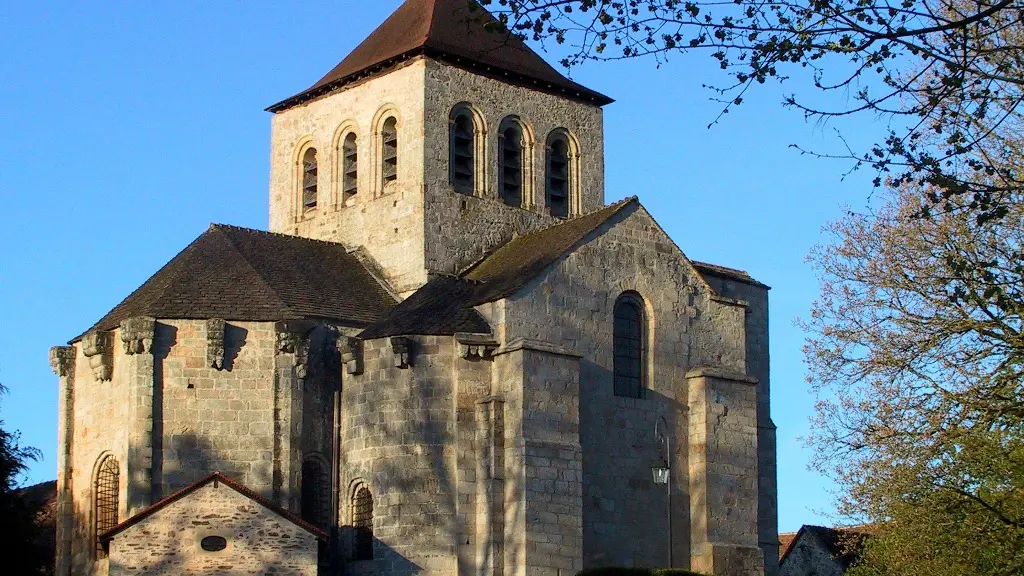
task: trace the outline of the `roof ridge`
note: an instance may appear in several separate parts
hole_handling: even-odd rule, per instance
[[[246,253],[241,250],[236,242],[230,235],[225,233],[222,229],[212,227],[210,229],[218,232],[223,235],[233,250],[249,268],[267,290],[274,295],[280,304],[282,309],[295,316],[297,316],[291,305],[287,303],[278,291],[263,275],[260,271],[249,258]],[[273,234],[269,232],[264,233],[268,235]],[[240,227],[233,227],[237,229]]]
[[[327,240],[312,238],[290,234],[275,232],[235,225],[219,223],[210,223],[210,229],[228,229],[267,236],[281,238],[297,240],[339,247],[348,251],[348,247],[341,243]]]
[[[180,500],[212,482],[220,481],[240,494],[256,502],[285,519],[323,540],[327,539],[327,534],[319,528],[307,522],[300,517],[264,497],[243,484],[220,472],[216,471],[203,477],[180,489],[160,499],[103,533],[98,535],[101,542],[106,543],[120,533],[169,505]]]

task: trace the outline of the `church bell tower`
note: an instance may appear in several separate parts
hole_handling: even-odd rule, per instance
[[[404,296],[423,285],[432,275],[456,273],[512,237],[604,206],[602,106],[613,100],[565,78],[515,36],[494,30],[496,21],[488,12],[463,0],[408,0],[337,66],[307,90],[267,108],[274,114],[272,125],[270,199],[270,231],[342,243],[371,256],[395,291]]]

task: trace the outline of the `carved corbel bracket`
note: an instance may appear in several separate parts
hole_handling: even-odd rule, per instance
[[[90,365],[94,378],[100,381],[109,381],[112,376],[112,338],[110,332],[103,332],[97,331],[85,335],[82,339],[82,344],[83,354],[89,359]]]
[[[411,364],[411,354],[413,345],[412,341],[409,337],[401,336],[396,337],[391,337],[390,340],[394,356],[394,366],[403,369],[408,368]]]
[[[337,341],[338,350],[341,356],[341,361],[346,367],[347,374],[355,375],[362,374],[364,369],[363,360],[363,344],[362,340],[352,337],[340,336]]]
[[[295,354],[295,375],[300,379],[306,379],[309,369],[309,334],[314,327],[313,323],[305,320],[290,320],[278,322],[275,326],[277,333],[277,348],[279,353]]]
[[[155,319],[150,317],[131,317],[122,321],[119,328],[120,336],[123,345],[124,351],[127,355],[141,354],[152,350],[155,331]]]
[[[493,359],[493,353],[498,347],[498,342],[489,334],[467,333],[458,333],[454,335],[459,344],[461,357],[468,360],[489,360]]]
[[[226,321],[220,318],[211,318],[206,321],[207,365],[218,370],[222,370],[224,366]]]
[[[70,376],[74,371],[75,357],[75,349],[71,346],[55,346],[50,349],[49,354],[49,361],[54,373],[60,377]]]

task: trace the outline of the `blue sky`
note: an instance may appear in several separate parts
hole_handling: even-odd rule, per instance
[[[55,478],[57,380],[47,364],[46,352],[87,328],[215,221],[266,229],[270,114],[262,109],[307,87],[334,66],[399,4],[399,0],[336,0],[316,3],[206,2],[44,4],[9,2],[0,6],[0,76],[0,326],[0,380],[11,390],[0,406],[7,429],[21,429],[24,443],[41,448],[45,458],[31,468],[29,483]],[[830,523],[830,483],[806,468],[810,450],[803,445],[813,407],[800,350],[804,337],[793,321],[806,313],[818,290],[805,258],[825,222],[841,215],[844,206],[864,207],[871,192],[869,171],[841,178],[848,165],[799,155],[789,144],[834,149],[833,127],[812,125],[780,105],[783,91],[771,84],[762,87],[712,129],[706,128],[720,109],[703,83],[725,80],[707,54],[677,55],[658,68],[652,60],[591,64],[572,71],[573,79],[618,99],[605,110],[607,201],[636,194],[690,258],[744,269],[771,287],[772,410],[778,428],[780,530],[791,531],[806,523]],[[871,122],[843,127],[856,142],[874,135]],[[795,81],[783,89],[800,92],[806,86]]]

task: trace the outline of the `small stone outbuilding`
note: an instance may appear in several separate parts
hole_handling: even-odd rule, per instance
[[[313,576],[317,574],[319,545],[328,538],[325,533],[222,474],[214,473],[145,509],[101,536],[101,542],[109,556],[109,576],[147,575],[208,574],[235,576],[272,573],[284,576]]]
[[[804,525],[794,534],[787,535],[780,561],[779,576],[841,576],[859,560],[862,547],[869,533],[864,527],[846,528],[833,528],[810,525]]]

